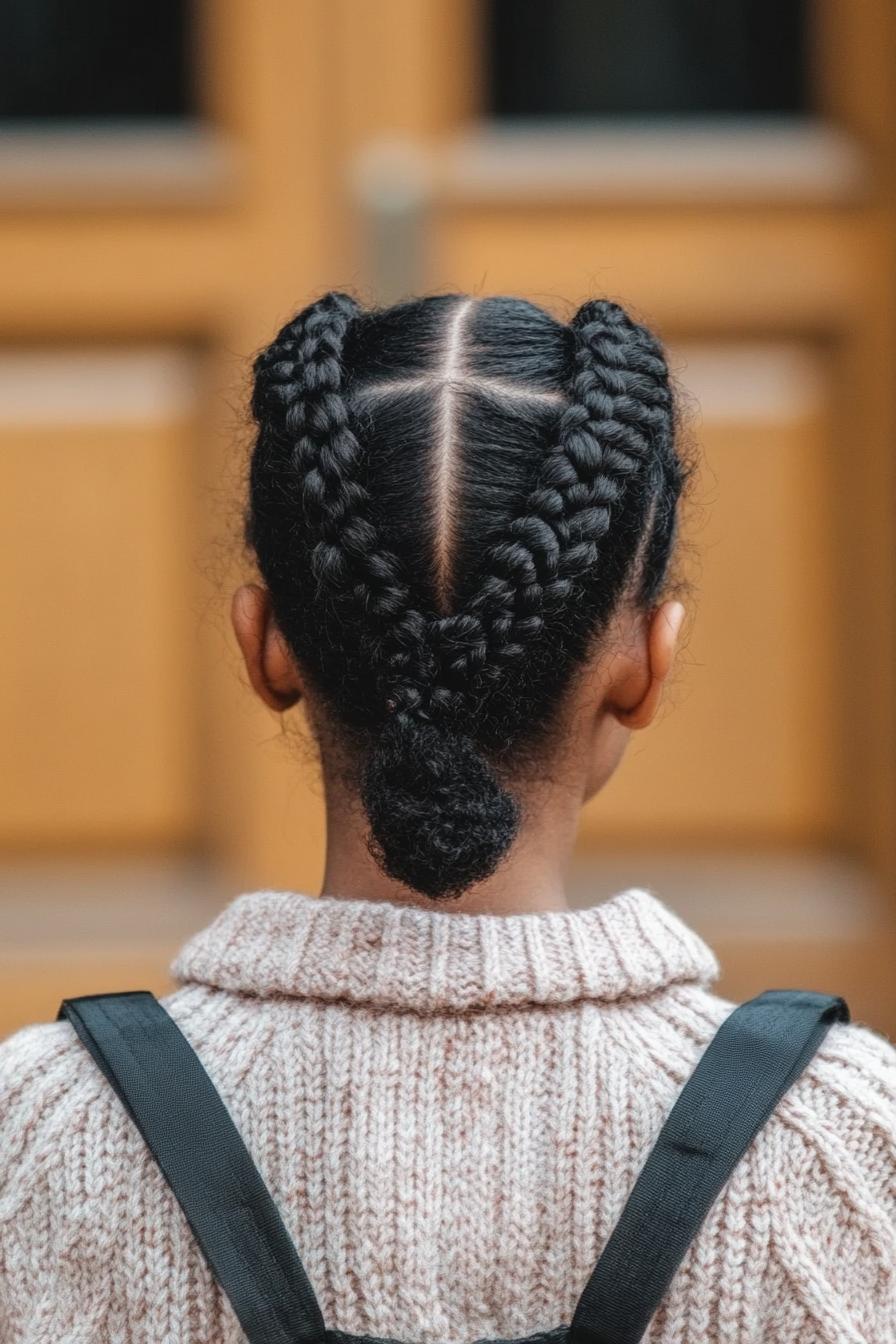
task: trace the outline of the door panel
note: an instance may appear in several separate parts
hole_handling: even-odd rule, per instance
[[[16,577],[2,585],[0,619],[15,653],[0,665],[0,737],[5,765],[0,777],[0,841],[11,847],[124,843],[180,844],[193,833],[197,812],[195,757],[193,558],[190,551],[194,377],[190,358],[174,350],[84,352],[64,350],[0,355],[0,558],[5,575]]]

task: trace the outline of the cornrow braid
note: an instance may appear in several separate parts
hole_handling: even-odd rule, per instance
[[[542,636],[547,616],[580,597],[581,580],[595,569],[600,543],[610,528],[612,512],[627,488],[671,436],[672,402],[666,365],[655,337],[614,302],[593,299],[580,308],[569,325],[575,337],[574,371],[556,442],[546,455],[537,486],[526,496],[521,512],[509,522],[506,535],[489,550],[478,589],[457,615],[426,619],[413,612],[404,627],[406,649],[402,659],[391,666],[395,673],[410,663],[407,645],[416,645],[418,682],[411,682],[403,693],[420,712],[459,713],[466,695],[476,697],[483,679],[498,678],[506,664],[526,654],[532,642]]]
[[[259,430],[252,458],[245,534],[270,590],[278,625],[321,697],[356,766],[371,852],[389,875],[434,899],[452,897],[491,874],[511,846],[522,812],[503,780],[515,756],[549,722],[573,670],[611,615],[638,556],[649,553],[651,600],[667,567],[683,474],[674,443],[672,398],[661,344],[615,302],[588,300],[567,325],[521,299],[440,295],[364,312],[350,295],[332,291],[303,309],[256,359],[252,409]]]
[[[374,618],[387,618],[404,612],[408,591],[399,579],[401,566],[396,557],[378,546],[378,535],[368,516],[369,496],[362,480],[363,451],[353,431],[342,387],[342,350],[347,331],[361,308],[350,295],[335,291],[325,295],[284,326],[275,339],[254,361],[255,381],[251,405],[253,415],[265,434],[285,443],[292,458],[292,477],[301,487],[301,505],[306,527],[317,534],[310,551],[311,572],[332,597],[351,597],[360,609]],[[264,455],[256,453],[260,469]]]

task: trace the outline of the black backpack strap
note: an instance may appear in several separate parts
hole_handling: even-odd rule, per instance
[[[195,1052],[170,1015],[148,990],[63,999],[57,1019],[67,1018],[119,1096],[172,1189],[211,1268],[228,1297],[251,1344],[321,1344],[326,1334],[321,1312],[303,1266],[271,1196],[226,1107]]]
[[[694,1237],[741,1156],[789,1087],[795,1082],[835,1021],[849,1022],[849,1009],[842,998],[805,991],[770,990],[739,1006],[724,1021],[703,1053],[668,1117],[578,1303],[570,1328],[570,1344],[638,1344]]]

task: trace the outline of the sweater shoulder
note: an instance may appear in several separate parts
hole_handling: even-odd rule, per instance
[[[861,1169],[863,1182],[883,1199],[896,1224],[896,1046],[886,1035],[859,1021],[833,1022],[799,1076],[786,1091],[756,1141],[769,1134],[775,1143],[785,1142],[811,1153],[822,1152],[854,1162]],[[677,992],[674,1018],[678,1032],[690,1042],[691,1068],[736,1004],[708,991],[690,988]]]
[[[114,1091],[67,1019],[25,1025],[0,1041],[0,1201],[13,1191],[19,1200],[42,1174],[53,1156],[60,1157],[84,1141],[84,1134],[111,1134],[141,1157],[143,1141]],[[193,1032],[191,1026],[206,994],[202,988],[187,987],[159,999],[186,1034]]]
[[[889,1104],[892,1121],[896,1125],[896,1044],[885,1034],[860,1021],[833,1022],[803,1071],[785,1096],[797,1095],[827,1107],[839,1104],[844,1083],[857,1090],[852,1098],[860,1113],[865,1108],[875,1115],[879,1103]],[[673,987],[665,996],[663,1012],[677,1037],[689,1045],[693,1065],[719,1028],[739,1004],[700,986],[682,985]]]
[[[896,1049],[886,1037],[863,1023],[835,1023],[802,1074],[782,1099],[754,1153],[753,1168],[767,1200],[782,1312],[792,1311],[796,1303],[806,1319],[800,1337],[896,1339]]]
[[[773,1127],[787,1133],[792,1143],[810,1160],[822,1157],[830,1186],[848,1202],[862,1194],[874,1202],[880,1213],[896,1234],[896,1046],[883,1034],[861,1022],[837,1023],[831,1026],[808,1065],[777,1106]]]
[[[26,1093],[33,1099],[44,1089],[53,1090],[48,1081],[61,1071],[70,1087],[95,1074],[96,1066],[68,1019],[31,1023],[19,1028],[0,1040],[0,1122],[6,1117],[7,1109]],[[197,987],[189,986],[159,997],[159,1001],[183,1029],[183,1020],[189,1020],[191,1002],[197,998]]]
[[[834,1023],[799,1077],[785,1093],[746,1156],[741,1184],[767,1224],[770,1254],[767,1287],[770,1321],[793,1322],[799,1339],[896,1339],[896,1049],[885,1036],[860,1022]]]
[[[761,1281],[761,1299],[753,1307],[762,1311],[768,1340],[896,1339],[896,1045],[864,1022],[833,1023],[799,1076],[791,1084],[742,1157],[709,1218],[709,1238],[741,1230],[736,1239]],[[736,1003],[690,985],[670,992],[668,1011],[677,1047],[676,1079],[680,1087]],[[720,1310],[737,1310],[729,1279],[734,1273],[726,1263]]]
[[[89,1085],[97,1069],[67,1020],[30,1024],[20,1028],[0,1042],[0,1183],[14,1153],[32,1142],[43,1114],[64,1102],[66,1097]]]
[[[189,1226],[140,1132],[68,1019],[24,1026],[0,1042],[0,1338],[27,1342],[70,1338],[77,1311],[95,1312],[97,1322],[118,1319],[123,1309],[123,1278],[109,1270],[129,1255],[135,1265],[143,1228],[153,1227],[153,1245],[174,1278],[188,1264],[190,1274],[205,1274]],[[204,1043],[222,1012],[204,987],[190,987],[159,999],[187,1036]]]

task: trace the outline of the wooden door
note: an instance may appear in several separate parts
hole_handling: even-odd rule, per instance
[[[6,127],[0,143],[0,432],[4,494],[5,615],[16,632],[3,669],[4,808],[0,831],[0,1028],[54,1014],[60,994],[164,982],[169,950],[242,886],[318,887],[323,847],[323,813],[310,754],[247,694],[227,626],[228,589],[247,572],[238,544],[250,356],[311,294],[342,284],[377,302],[420,288],[521,293],[553,306],[602,292],[622,299],[660,329],[688,396],[705,467],[689,521],[696,597],[671,705],[584,817],[575,878],[582,892],[650,879],[721,944],[731,993],[749,993],[767,974],[805,984],[825,977],[882,1025],[896,1014],[884,976],[896,890],[893,452],[894,33],[887,5],[810,5],[813,116],[767,133],[748,127],[499,126],[490,114],[484,1],[206,0],[195,8],[190,115],[144,128]],[[28,865],[59,859],[52,882]]]

